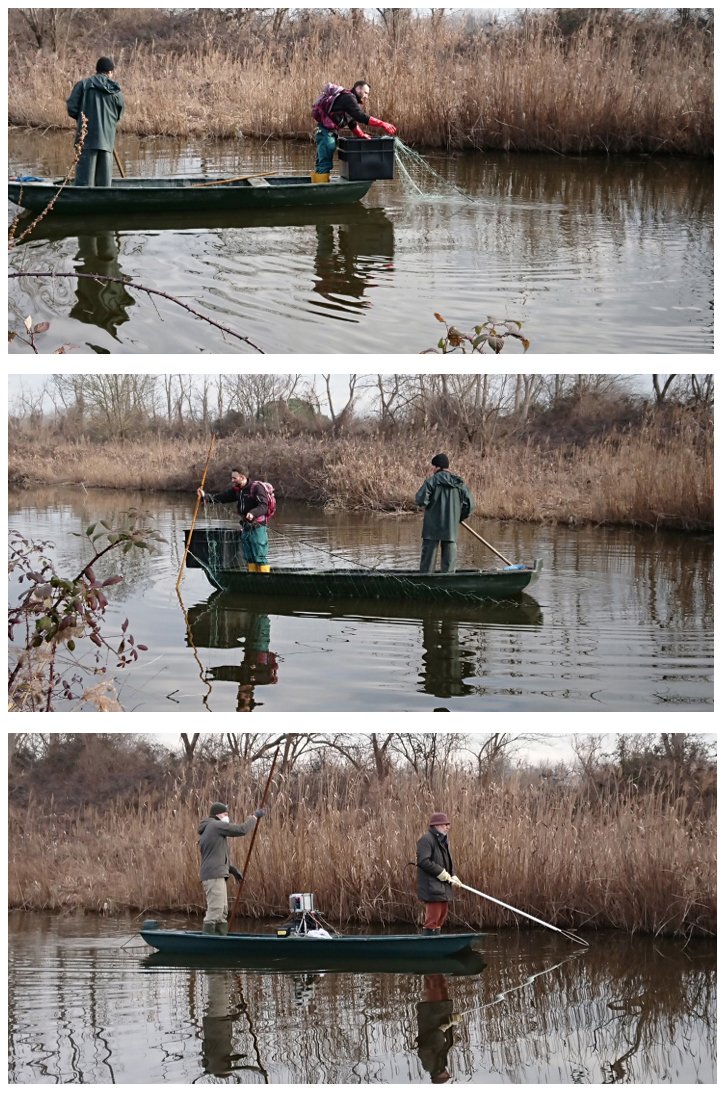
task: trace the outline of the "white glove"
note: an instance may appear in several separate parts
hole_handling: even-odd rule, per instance
[[[452,878],[450,874],[444,868],[437,878],[440,882],[444,883],[451,882]]]
[[[462,883],[458,877],[458,876],[455,875],[450,877],[450,883],[453,885],[459,886],[463,884]]]
[[[438,1027],[441,1032],[446,1032],[448,1029],[460,1024],[463,1019],[463,1015],[454,1012],[448,1022]]]

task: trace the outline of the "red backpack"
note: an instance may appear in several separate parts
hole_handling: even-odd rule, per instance
[[[337,125],[330,116],[333,104],[339,94],[347,90],[341,86],[331,83],[327,83],[324,87],[320,95],[313,104],[311,113],[316,122],[325,128],[330,129],[338,129]]]
[[[276,511],[276,504],[275,491],[273,485],[268,482],[260,481],[254,481],[250,486],[251,493],[255,495],[254,490],[258,484],[263,486],[266,492],[268,499],[268,508],[267,515],[259,521],[266,521],[274,516]]]

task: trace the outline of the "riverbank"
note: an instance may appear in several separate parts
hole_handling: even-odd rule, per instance
[[[435,18],[417,18],[391,31],[358,16],[312,17],[305,29],[287,21],[284,32],[220,22],[183,46],[176,38],[164,45],[162,26],[146,28],[142,16],[132,25],[120,15],[111,15],[95,37],[113,57],[127,106],[119,131],[122,150],[122,134],[312,139],[311,106],[326,80],[347,81],[358,78],[359,57],[371,85],[371,113],[395,123],[404,142],[435,148],[551,151],[569,155],[625,153],[713,155],[713,75],[709,27],[677,26],[670,20],[647,21],[603,12],[571,34],[561,33],[549,13],[528,17],[525,25],[464,26],[464,21],[445,19],[440,8]],[[9,121],[16,126],[71,129],[75,125],[66,114],[65,101],[76,81],[88,75],[88,50],[68,44],[50,57],[17,32],[12,38],[9,71]]]
[[[531,785],[513,779],[502,785],[481,783],[470,774],[454,770],[444,778],[444,803],[453,806],[453,856],[462,880],[560,927],[608,928],[665,935],[714,935],[716,931],[716,826],[700,795],[668,796],[661,784],[645,791],[623,786],[585,795],[578,786],[542,779]],[[62,818],[54,814],[52,801],[30,798],[26,810],[11,804],[9,838],[9,907],[26,910],[165,911],[202,912],[203,896],[198,877],[197,826],[213,799],[226,797],[233,819],[242,819],[259,800],[261,788],[241,766],[219,769],[200,783],[178,785],[167,791],[143,789],[131,804],[79,809]],[[316,776],[310,771],[277,785],[268,817],[262,821],[241,907],[243,916],[283,916],[291,890],[312,891],[331,923],[382,924],[420,919],[413,870],[404,866],[415,857],[416,843],[438,799],[415,775],[395,773],[383,782],[329,766]],[[490,929],[516,925],[516,917],[506,910],[462,892],[455,900],[449,925]],[[245,856],[246,840],[230,840],[237,864]],[[369,835],[379,856],[369,857]]]
[[[511,440],[482,454],[479,444],[451,447],[452,468],[467,480],[476,500],[476,518],[576,524],[594,523],[696,531],[714,528],[713,441],[691,419],[672,430],[664,421],[654,420],[627,434],[613,434],[580,445]],[[331,434],[230,435],[217,441],[206,481],[215,491],[227,484],[233,463],[274,484],[279,499],[291,499],[337,509],[386,512],[415,510],[414,495],[427,473],[430,454],[448,448],[448,440],[417,432],[387,438],[372,433],[335,437]],[[201,479],[208,452],[208,438],[145,438],[135,441],[96,442],[64,439],[60,434],[9,431],[9,484],[15,486],[83,484],[86,488],[194,492]]]

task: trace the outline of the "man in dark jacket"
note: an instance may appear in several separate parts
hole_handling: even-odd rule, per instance
[[[470,491],[461,477],[449,472],[449,458],[444,454],[437,454],[431,461],[432,475],[425,480],[415,497],[417,505],[426,509],[422,530],[422,550],[419,572],[426,573],[433,571],[438,543],[441,543],[441,573],[452,573],[456,571],[458,530],[460,521],[465,520],[474,510],[474,501]]]
[[[198,829],[201,854],[200,878],[207,896],[207,909],[202,932],[213,934],[228,934],[228,914],[227,879],[231,874],[240,883],[243,874],[229,862],[228,837],[241,836],[253,830],[258,820],[265,815],[265,810],[260,808],[242,824],[236,825],[229,823],[228,806],[216,801],[211,806],[209,817],[202,820]]]
[[[241,536],[243,556],[249,572],[270,573],[268,561],[268,536],[266,523],[269,507],[268,493],[261,481],[249,481],[249,476],[233,468],[231,472],[232,487],[224,492],[211,494],[198,487],[197,495],[209,503],[236,503],[241,520]]]
[[[368,99],[370,92],[369,84],[364,80],[358,80],[350,90],[343,89],[334,97],[326,116],[328,124],[319,124],[315,131],[317,153],[315,170],[312,174],[312,182],[317,183],[329,182],[329,177],[333,164],[333,158],[336,148],[338,130],[347,126],[355,137],[365,139],[371,138],[360,129],[360,124],[368,125],[382,129],[388,136],[396,135],[396,127],[367,114],[361,109]]]
[[[426,916],[423,935],[439,934],[448,914],[449,902],[453,897],[452,884],[460,885],[461,881],[455,876],[447,838],[450,825],[450,820],[444,812],[436,812],[431,817],[429,830],[422,836],[417,845],[417,896],[426,906]]]
[[[96,64],[96,75],[78,82],[66,102],[68,114],[77,121],[76,144],[78,143],[82,125],[82,114],[87,118],[88,128],[80,159],[76,167],[74,186],[88,186],[111,187],[113,156],[117,125],[124,112],[124,99],[119,85],[114,80],[114,63],[109,57],[101,57]]]

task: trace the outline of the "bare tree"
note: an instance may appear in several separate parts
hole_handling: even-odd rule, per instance
[[[200,737],[200,733],[193,734],[191,738],[189,738],[188,734],[182,733],[180,736],[184,749],[186,761],[190,762],[192,761],[197,744]]]
[[[69,8],[21,8],[17,9],[30,29],[37,43],[39,49],[49,48],[53,53],[57,53],[66,47],[70,32],[71,24],[77,9]]]
[[[653,374],[653,386],[655,395],[656,403],[661,405],[665,403],[667,395],[674,380],[678,376],[675,374],[666,375],[666,380],[662,381],[663,375]]]
[[[336,435],[348,426],[352,418],[359,375],[355,374],[349,375],[348,387],[349,393],[348,399],[339,413],[335,413],[331,391],[331,374],[321,375],[325,383],[326,391],[326,397],[333,430]]]

